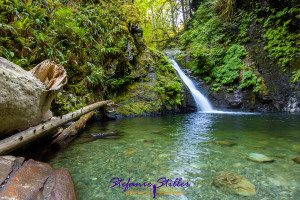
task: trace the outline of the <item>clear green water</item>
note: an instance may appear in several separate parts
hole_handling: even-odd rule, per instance
[[[204,199],[265,199],[300,199],[300,165],[291,160],[300,156],[300,116],[285,114],[255,114],[251,115],[211,114],[192,114],[126,119],[108,122],[98,122],[93,124],[68,148],[59,152],[49,163],[56,168],[62,167],[68,169],[73,176],[80,199],[84,200],[95,199],[137,199],[153,199],[153,194],[125,194],[122,188],[108,188],[113,185],[110,181],[113,177],[119,177],[126,180],[130,179],[136,182],[150,181],[155,184],[157,179],[164,177],[171,179],[181,178],[192,185],[187,188],[159,188],[158,191],[183,191],[185,194],[157,194],[157,199],[189,199],[193,200]],[[215,188],[212,184],[213,177],[217,176],[222,171],[236,173],[250,180],[256,187],[257,195],[253,197],[243,197],[235,195],[225,194]],[[104,139],[86,142],[87,138],[90,134],[108,132],[114,130],[124,131],[124,136],[119,139]],[[275,163],[258,163],[248,160],[247,156],[251,153],[259,153],[275,158]],[[212,143],[214,141],[225,141],[234,141],[238,145],[230,147],[222,146]],[[139,189],[133,188],[128,191],[152,191],[152,187]],[[162,131],[162,134],[153,134],[152,131]],[[154,143],[143,142],[145,140],[154,140]]]

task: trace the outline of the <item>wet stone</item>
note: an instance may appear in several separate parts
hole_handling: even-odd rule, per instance
[[[125,152],[126,155],[129,155],[134,153],[135,152],[137,151],[134,149],[127,149]]]
[[[214,143],[222,146],[226,146],[230,147],[238,144],[235,143],[230,141],[215,141]]]
[[[250,155],[249,153],[248,159],[252,161],[259,162],[272,162],[275,160],[265,155],[256,153],[251,153]]]
[[[295,157],[297,158],[292,159],[293,161],[299,164],[300,164],[300,157]]]
[[[233,194],[235,194],[243,196],[251,196],[256,195],[256,192],[255,187],[250,181],[243,177],[239,175],[232,173],[222,172],[221,174],[213,179],[213,185],[219,189],[226,193]]]
[[[154,143],[155,141],[150,139],[148,140],[144,140],[145,143]]]

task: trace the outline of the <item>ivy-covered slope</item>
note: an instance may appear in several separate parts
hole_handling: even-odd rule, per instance
[[[189,25],[189,29],[181,36],[181,40],[187,53],[176,57],[179,62],[189,68],[198,76],[205,80],[211,89],[210,98],[216,106],[242,108],[249,110],[272,111],[286,111],[295,112],[300,111],[300,93],[299,80],[300,82],[299,49],[299,9],[296,1],[277,0],[276,2],[267,0],[236,1],[234,0],[203,0],[200,4]],[[191,62],[186,62],[188,56],[191,56]]]
[[[143,36],[143,32],[140,25],[138,8],[132,5],[130,1],[109,0],[89,1],[67,1],[63,0],[55,1],[40,0],[36,1],[14,0],[1,0],[0,5],[0,55],[28,70],[45,59],[51,59],[64,66],[67,71],[69,80],[66,88],[58,96],[52,106],[52,110],[58,114],[62,114],[100,100],[111,99],[120,104],[117,113],[124,115],[132,115],[150,113],[160,113],[177,110],[182,111],[184,104],[184,91],[180,80],[164,55],[147,48]]]

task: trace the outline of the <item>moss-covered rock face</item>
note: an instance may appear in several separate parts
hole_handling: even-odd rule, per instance
[[[181,38],[183,44],[186,48],[186,53],[177,56],[177,60],[183,67],[191,69],[195,75],[202,78],[207,83],[202,86],[210,88],[211,92],[209,96],[214,105],[218,107],[237,108],[242,108],[246,110],[300,112],[300,69],[298,64],[300,59],[299,42],[299,28],[297,23],[299,10],[295,5],[297,1],[271,1],[267,0],[257,1],[234,1],[235,3],[228,13],[224,13],[228,5],[222,4],[223,1],[216,1],[206,0],[201,3],[190,24],[191,28],[184,33]],[[186,59],[191,56],[190,62]]]
[[[123,87],[121,91],[118,91],[113,99],[114,102],[118,103],[117,114],[124,116],[149,115],[150,114],[161,114],[177,112],[186,112],[192,110],[187,107],[187,95],[183,84],[166,57],[161,53],[147,49],[145,49],[136,57],[136,61],[131,76],[135,79],[130,83]]]
[[[146,46],[143,36],[143,31],[140,27],[139,11],[137,7],[132,5],[132,1],[109,0],[89,1],[30,1],[21,0],[17,1],[0,1],[0,47],[0,55],[21,66],[25,69],[29,69],[45,59],[51,59],[64,66],[67,72],[69,81],[67,86],[56,98],[52,105],[52,109],[57,115],[64,114],[100,100],[112,99],[119,103],[118,113],[124,115],[132,115],[150,113],[161,113],[180,108],[184,105],[183,88],[179,78],[163,54],[149,50]]]

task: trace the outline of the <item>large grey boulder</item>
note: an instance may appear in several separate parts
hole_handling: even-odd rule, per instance
[[[0,57],[0,137],[8,136],[8,134],[24,130],[28,128],[39,124],[44,121],[48,120],[53,116],[49,109],[53,99],[62,87],[67,82],[66,73],[63,67],[47,60],[36,66],[33,70],[29,72],[3,58]]]

